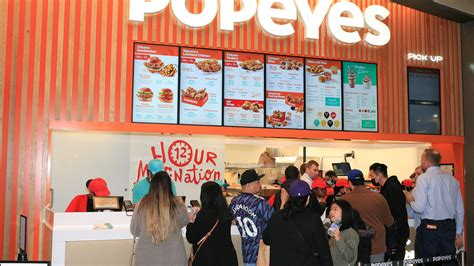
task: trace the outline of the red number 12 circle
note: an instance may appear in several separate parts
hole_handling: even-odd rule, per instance
[[[177,140],[172,143],[171,144],[168,149],[168,156],[172,164],[179,167],[183,167],[187,165],[191,162],[192,158],[192,148],[190,144],[185,141],[181,140]]]

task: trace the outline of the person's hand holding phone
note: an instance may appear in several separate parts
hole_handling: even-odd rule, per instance
[[[190,212],[189,213],[190,222],[193,223],[194,223],[195,220],[198,212],[200,211],[200,207],[192,207]]]

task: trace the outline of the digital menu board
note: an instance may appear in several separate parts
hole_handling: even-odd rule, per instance
[[[341,85],[342,81],[341,76],[341,61],[335,61],[312,59],[306,59],[305,64],[306,94],[306,129],[313,129],[336,130],[342,130],[342,96]]]
[[[266,120],[266,127],[304,129],[304,111],[305,107],[304,96],[304,62],[303,58],[299,58],[283,56],[268,55],[266,58]]]
[[[231,126],[264,127],[264,55],[260,54],[233,52],[224,52],[224,126]]]
[[[177,124],[178,111],[178,76],[179,48],[177,47],[146,44],[135,44],[134,49],[134,65],[132,122],[157,123],[162,123]]]
[[[181,72],[180,85],[180,124],[213,125],[222,125],[222,51],[205,49],[181,48],[180,68]]]
[[[377,70],[375,64],[348,62],[343,62],[343,72],[344,122],[344,130],[355,131],[367,131],[374,132],[378,131],[377,116]]]

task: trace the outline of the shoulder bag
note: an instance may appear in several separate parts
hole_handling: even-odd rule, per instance
[[[192,247],[191,250],[188,260],[188,266],[192,266],[194,259],[195,259],[198,252],[204,243],[212,233],[217,226],[219,222],[219,218],[209,232],[200,239],[197,243],[197,248],[195,252]]]

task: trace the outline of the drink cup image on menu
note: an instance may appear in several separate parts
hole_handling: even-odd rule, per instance
[[[357,75],[354,69],[352,68],[351,67],[348,71],[348,79],[350,88],[355,88],[356,81],[356,77]]]
[[[371,87],[371,79],[369,75],[365,75],[363,81],[363,85],[364,89],[370,89]]]

